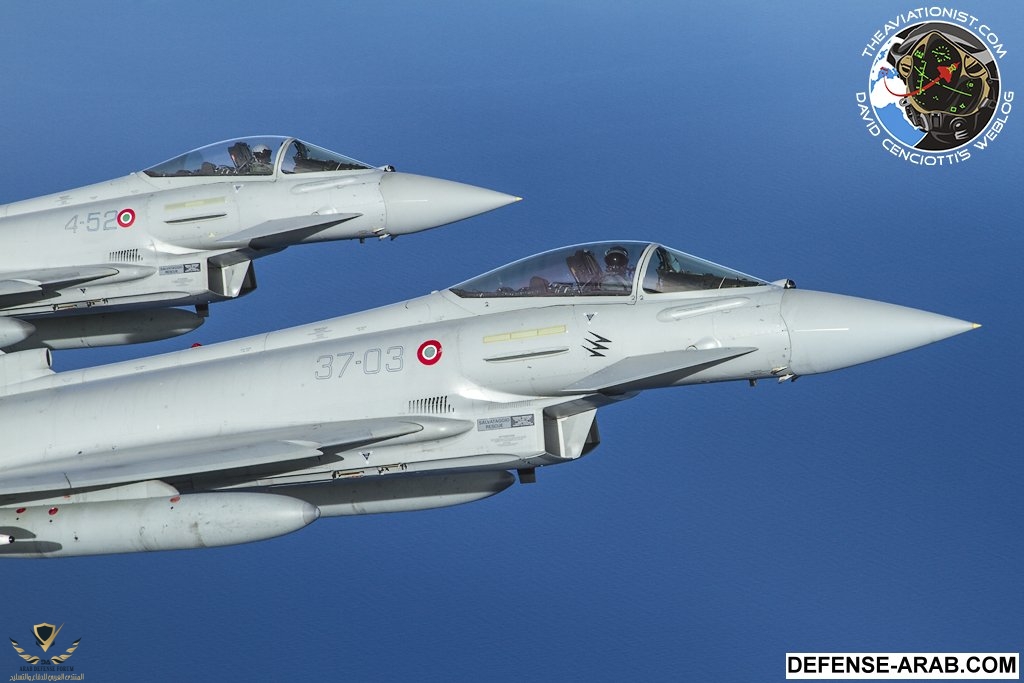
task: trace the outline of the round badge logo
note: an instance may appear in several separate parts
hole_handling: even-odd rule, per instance
[[[894,35],[879,52],[871,72],[873,97],[872,104],[880,122],[892,137],[910,147],[930,151],[948,151],[969,143],[981,133],[992,118],[999,95],[999,76],[994,56],[984,43],[965,28],[945,23],[929,22],[912,26]]]
[[[132,226],[136,218],[136,214],[132,208],[126,208],[119,211],[116,218],[118,225],[122,228],[128,228]]]
[[[439,341],[435,340],[429,340],[422,343],[417,350],[417,358],[422,364],[430,366],[436,364],[440,359],[442,355],[442,347]]]
[[[985,151],[1003,129],[1012,108],[1013,92],[1004,89],[997,61],[1007,53],[998,37],[987,24],[968,14],[950,10],[949,21],[908,21],[941,14],[946,19],[945,11],[932,8],[911,11],[889,22],[872,36],[863,53],[872,59],[867,90],[856,95],[862,118],[871,135],[880,139],[887,152],[903,160],[920,165],[948,165],[968,160],[974,151]]]

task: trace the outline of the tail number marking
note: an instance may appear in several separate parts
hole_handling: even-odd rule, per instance
[[[376,348],[366,349],[359,358],[355,352],[351,351],[332,354],[326,354],[318,356],[315,361],[314,378],[318,380],[327,380],[332,378],[341,379],[351,366],[359,367],[364,375],[372,375],[379,374],[382,370],[391,373],[401,372],[404,368],[404,346],[393,346],[386,349]]]

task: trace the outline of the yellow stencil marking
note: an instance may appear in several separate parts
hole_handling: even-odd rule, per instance
[[[566,333],[568,328],[564,325],[560,325],[542,328],[503,333],[485,336],[483,339],[483,344],[525,339]]]
[[[225,201],[225,197],[215,197],[211,198],[175,203],[165,205],[164,209],[170,211],[172,210],[185,209],[214,204],[223,204]]]

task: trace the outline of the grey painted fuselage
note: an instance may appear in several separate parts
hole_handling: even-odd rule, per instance
[[[444,225],[515,202],[517,197],[451,181],[376,168],[292,138],[265,136],[216,143],[119,179],[0,206],[0,348],[11,350],[42,347],[57,349],[151,341],[184,333],[201,325],[208,304],[242,296],[257,287],[253,261],[293,245],[337,240],[397,237]],[[180,308],[199,306],[197,313]]]
[[[301,501],[325,516],[420,509],[478,500],[508,487],[513,469],[528,479],[537,467],[575,460],[597,445],[596,410],[647,389],[734,380],[786,379],[841,368],[917,347],[973,328],[970,323],[901,306],[769,284],[655,245],[625,243],[632,266],[616,280],[601,270],[599,255],[614,256],[618,242],[560,249],[452,288],[387,307],[248,338],[133,361],[62,373],[50,373],[44,351],[0,355],[0,430],[9,436],[0,465],[0,530],[15,540],[0,549],[0,556],[51,556],[221,544],[199,540],[141,547],[110,541],[135,532],[98,520],[103,535],[90,542],[86,522],[74,520],[77,536],[32,539],[75,505],[117,505],[109,501],[217,495],[220,502],[245,491]],[[310,508],[295,504],[280,534],[316,519]],[[39,524],[22,528],[16,510],[41,516],[51,506],[64,507]],[[244,530],[223,542],[257,540]]]

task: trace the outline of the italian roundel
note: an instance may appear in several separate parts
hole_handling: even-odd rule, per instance
[[[417,358],[422,364],[430,366],[436,364],[440,359],[442,355],[442,347],[439,341],[435,340],[427,340],[420,345],[417,351]]]
[[[119,226],[123,228],[129,228],[135,222],[136,214],[134,210],[130,208],[125,208],[118,212],[116,219]]]

